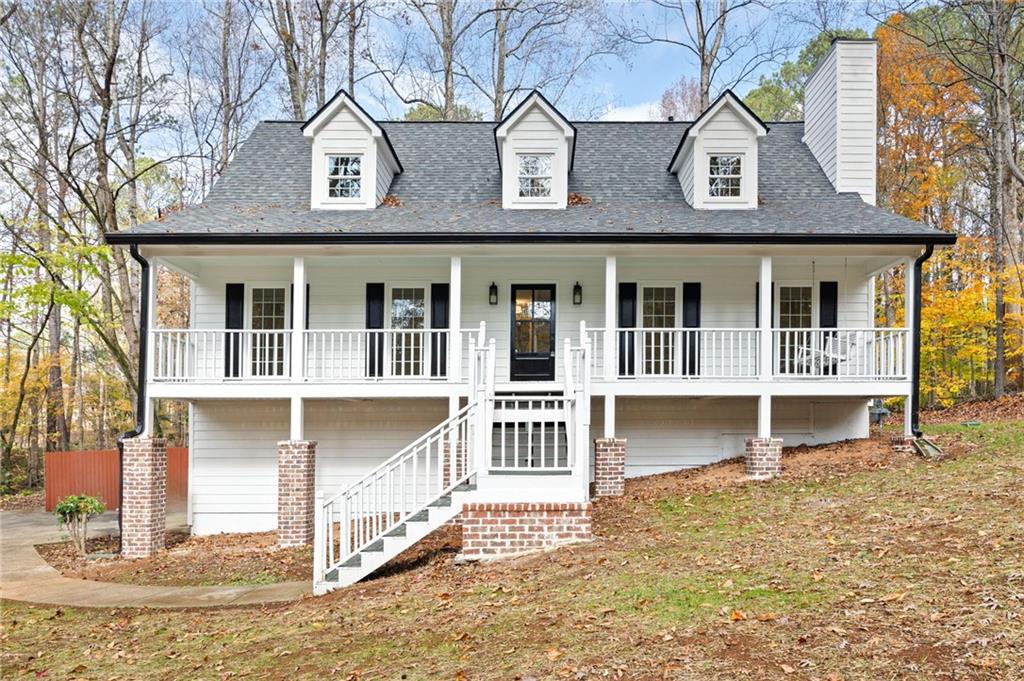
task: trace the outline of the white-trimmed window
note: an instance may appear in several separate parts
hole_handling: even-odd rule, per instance
[[[519,198],[551,198],[552,186],[553,154],[518,154],[518,181],[519,185],[518,194]]]
[[[708,198],[740,198],[742,194],[742,156],[738,154],[713,154],[708,156]]]
[[[352,155],[328,154],[326,158],[327,162],[327,182],[328,190],[327,195],[329,199],[357,199],[361,197],[362,174],[362,155]]]

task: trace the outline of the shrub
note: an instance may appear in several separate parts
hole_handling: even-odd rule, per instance
[[[88,519],[105,511],[105,506],[98,498],[86,495],[70,495],[61,500],[55,507],[54,513],[60,524],[68,529],[76,549],[80,555],[86,555],[86,543]]]

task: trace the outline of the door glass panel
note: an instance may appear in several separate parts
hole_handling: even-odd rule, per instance
[[[551,325],[554,306],[551,289],[542,288],[536,289],[515,289],[515,349],[516,354],[549,354],[552,349]]]
[[[252,293],[251,326],[253,333],[251,349],[251,374],[256,377],[284,376],[285,363],[285,334],[279,332],[286,329],[285,288],[253,288]]]
[[[676,312],[677,289],[673,287],[643,287],[642,318],[644,358],[644,373],[648,375],[669,375],[674,373],[676,338],[675,332],[669,330],[677,327]]]
[[[425,368],[425,335],[423,331],[426,325],[426,303],[425,288],[415,287],[404,287],[391,289],[391,362],[392,376],[422,376]]]
[[[812,294],[813,290],[811,286],[779,286],[779,328],[792,330],[807,329],[811,328],[813,323],[812,308],[813,310]],[[800,373],[811,358],[813,334],[796,331],[782,334],[779,348],[781,365],[786,373]]]

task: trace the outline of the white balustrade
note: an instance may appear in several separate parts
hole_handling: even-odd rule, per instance
[[[781,378],[819,378],[869,380],[899,380],[908,378],[907,330],[896,328],[813,328],[773,330],[774,376]]]
[[[251,379],[262,380],[288,378],[291,374],[290,363],[291,332],[286,330],[232,330],[159,329],[151,331],[152,381],[193,382]]]
[[[678,328],[650,329],[621,328],[616,331],[618,374],[620,378],[729,379],[751,379],[758,377],[758,347],[759,331],[755,329]]]

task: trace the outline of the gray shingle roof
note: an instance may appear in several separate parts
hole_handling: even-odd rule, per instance
[[[491,123],[381,122],[406,170],[394,179],[390,191],[403,205],[367,211],[309,210],[311,145],[301,134],[301,122],[262,122],[254,130],[203,203],[113,236],[112,243],[170,236],[281,234],[381,237],[417,236],[422,240],[456,237],[585,235],[589,238],[641,238],[654,235],[683,238],[721,235],[736,239],[793,236],[920,238],[924,241],[944,238],[937,230],[864,203],[857,195],[836,193],[802,140],[803,123],[774,123],[760,146],[759,206],[757,210],[693,210],[685,201],[676,178],[665,168],[688,123],[579,123],[575,166],[569,180],[569,190],[593,199],[591,204],[559,210],[502,210],[500,178]]]

